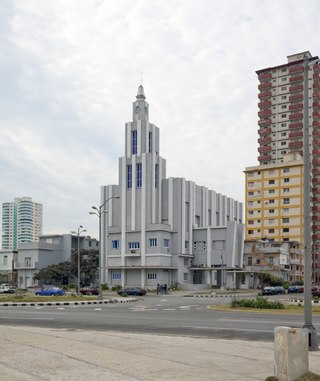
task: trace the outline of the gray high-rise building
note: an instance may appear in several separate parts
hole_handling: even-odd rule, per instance
[[[42,233],[42,204],[34,202],[32,202],[32,198],[28,197],[23,197],[21,198],[15,198],[13,202],[6,202],[2,204],[2,249],[14,250],[17,249],[19,243],[26,242],[31,242],[38,241],[40,236]]]
[[[101,191],[101,218],[102,282],[110,285],[154,287],[159,283],[170,285],[178,284],[182,287],[190,287],[194,284],[201,284],[205,286],[221,286],[235,287],[240,285],[236,270],[242,266],[243,242],[242,203],[182,178],[166,178],[166,162],[160,155],[160,145],[159,128],[149,122],[149,106],[146,101],[143,87],[139,86],[136,100],[133,104],[133,121],[126,123],[125,134],[125,155],[119,159],[119,185],[102,186]]]

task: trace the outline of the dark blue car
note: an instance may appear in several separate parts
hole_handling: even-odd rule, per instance
[[[35,291],[35,295],[42,296],[63,296],[65,293],[65,291],[57,287],[50,287],[41,289]]]

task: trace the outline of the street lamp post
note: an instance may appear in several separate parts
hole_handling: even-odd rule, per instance
[[[311,228],[310,230],[311,223],[310,216],[311,218],[310,197],[310,165],[309,142],[309,94],[308,75],[309,67],[320,61],[318,58],[310,63],[306,56],[304,62],[304,82],[303,123],[303,180],[304,184],[303,189],[303,221],[304,223],[303,228],[304,250],[304,325],[303,327],[309,330],[309,350],[318,350],[317,333],[312,323],[312,305],[311,282]]]
[[[75,234],[77,234],[77,276],[77,295],[80,295],[80,274],[81,269],[80,262],[80,234],[87,231],[86,230],[82,228],[84,227],[81,224],[78,228],[77,232],[73,231],[70,233]],[[82,229],[84,230],[81,230]]]
[[[89,214],[93,215],[97,215],[99,219],[99,292],[98,299],[101,300],[103,299],[102,294],[102,260],[101,241],[101,217],[104,212],[105,212],[104,207],[107,203],[109,201],[112,199],[118,199],[121,197],[119,196],[111,196],[101,205],[98,207],[92,206],[93,211],[95,212],[89,212]]]

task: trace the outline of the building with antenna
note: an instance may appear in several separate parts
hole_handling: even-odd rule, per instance
[[[184,288],[191,287],[195,285],[225,287],[238,287],[240,280],[235,272],[242,266],[243,248],[242,204],[226,196],[182,178],[166,178],[166,161],[160,155],[160,129],[149,121],[149,107],[141,84],[133,106],[132,121],[125,124],[125,153],[119,160],[119,185],[101,186],[101,205],[105,205],[101,214],[102,282],[109,285],[136,286],[155,288],[158,283],[170,286],[177,284]]]

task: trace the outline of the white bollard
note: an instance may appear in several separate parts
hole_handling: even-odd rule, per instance
[[[276,327],[274,340],[275,346],[275,376],[280,381],[293,381],[307,373],[309,368],[308,345],[308,330],[303,328],[283,327]]]

